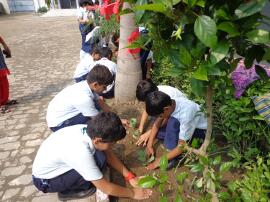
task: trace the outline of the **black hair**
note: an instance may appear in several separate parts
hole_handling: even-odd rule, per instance
[[[82,7],[86,6],[87,5],[94,5],[94,2],[91,0],[80,0],[79,2],[79,6]]]
[[[148,114],[151,116],[156,116],[162,113],[163,113],[165,107],[172,105],[172,101],[170,97],[166,94],[160,91],[154,91],[156,92],[152,92],[147,95],[145,101],[145,106],[147,114]]]
[[[119,35],[120,34],[117,33],[113,34],[112,38],[111,39],[111,40],[113,44],[113,45],[117,47],[118,50],[119,46]]]
[[[97,138],[101,138],[103,142],[115,142],[122,139],[126,136],[126,131],[119,117],[115,113],[111,112],[101,112],[96,116],[89,120],[87,124],[87,133],[91,139]]]
[[[101,47],[100,50],[100,55],[102,59],[104,57],[110,59],[112,56],[112,50],[108,47]]]
[[[91,55],[94,54],[100,54],[100,48],[98,47],[94,47],[92,51],[91,50]]]
[[[158,87],[150,80],[144,80],[140,81],[137,85],[136,94],[137,99],[140,101],[145,101],[147,95],[152,92],[157,91],[158,91]]]
[[[109,85],[113,83],[114,77],[106,66],[98,64],[91,69],[87,76],[87,82],[90,84],[96,82],[101,85]]]

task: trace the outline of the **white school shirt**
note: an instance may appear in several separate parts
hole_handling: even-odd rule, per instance
[[[89,20],[90,18],[94,19],[94,14],[93,12],[88,10],[85,8],[80,7],[78,10],[77,14],[77,18],[80,19],[85,20]]]
[[[67,87],[58,93],[51,101],[48,106],[46,119],[49,127],[55,127],[60,125],[66,120],[71,118],[81,113],[84,115],[82,116],[91,117],[97,115],[98,111],[95,106],[95,101],[98,100],[99,96],[91,90],[86,80],[81,82],[77,83]]]
[[[175,109],[171,116],[175,118],[179,121],[180,125],[179,139],[186,141],[191,139],[194,132],[196,128],[201,129],[207,129],[207,120],[204,114],[200,110],[200,106],[194,102],[183,97],[177,97],[179,98],[174,98],[176,105]]]
[[[185,97],[186,99],[186,95],[176,88],[170,86],[164,85],[161,85],[157,86],[159,91],[160,91],[170,96],[170,98],[174,99],[178,97]]]
[[[90,70],[97,64],[103,65],[106,66],[114,77],[116,76],[117,67],[116,63],[115,63],[112,61],[104,57],[94,63],[92,66],[92,68]],[[102,92],[105,93],[109,91],[113,88],[114,84],[114,80],[113,83],[107,86],[106,90]]]
[[[102,173],[96,164],[94,157],[95,149],[89,136],[84,132],[84,128],[88,126],[84,124],[79,124],[61,129],[50,135],[41,145],[38,151],[33,164],[32,173],[35,177],[43,179],[51,179],[69,171],[69,170],[74,169],[87,181],[98,180],[103,177]]]
[[[87,56],[86,54],[77,66],[76,69],[74,73],[74,78],[78,78],[90,72],[89,71],[89,70],[91,66],[94,62],[93,57],[89,54],[87,54]]]
[[[153,53],[150,49],[148,56],[147,55],[147,60],[151,59],[153,64],[154,62],[155,64],[155,61],[153,57]]]

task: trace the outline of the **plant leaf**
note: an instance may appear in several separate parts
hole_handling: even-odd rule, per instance
[[[137,10],[135,13],[136,21],[139,22],[140,22],[145,12],[145,10]],[[147,0],[138,0],[137,2],[136,0],[136,5],[142,5],[147,4]]]
[[[135,118],[131,118],[129,121],[130,124],[132,128],[136,128],[137,124],[137,119]]]
[[[202,177],[195,182],[197,183],[195,183],[198,188],[202,188],[203,184],[203,177]]]
[[[205,167],[201,164],[195,164],[194,166],[193,164],[190,171],[193,172],[202,172],[204,168]]]
[[[179,49],[180,53],[180,57],[181,63],[187,66],[189,66],[191,63],[192,59],[190,54],[184,46],[180,46]]]
[[[179,193],[177,193],[175,198],[174,202],[183,202],[183,201]]]
[[[203,156],[200,156],[199,159],[200,163],[204,165],[204,166],[208,165],[208,158]]]
[[[213,162],[213,165],[217,165],[220,164],[221,160],[221,156],[216,156]]]
[[[207,189],[211,190],[215,190],[215,184],[212,179],[208,179],[206,185]]]
[[[238,19],[250,16],[256,13],[261,11],[264,8],[265,4],[265,0],[252,0],[254,1],[250,1],[242,3],[235,11],[235,14]]]
[[[251,41],[255,43],[265,43],[269,42],[269,32],[264,30],[258,29],[260,30],[254,30],[247,33],[246,34],[247,38]]]
[[[188,175],[188,173],[186,172],[182,172],[176,176],[176,178],[178,182],[178,184],[182,185],[185,179]]]
[[[160,166],[159,164],[160,168],[161,171],[166,171],[166,170],[168,166],[168,160],[166,155],[163,155],[160,160]]]
[[[204,96],[205,92],[206,92],[206,88],[203,81],[195,79],[196,78],[191,78],[190,80],[192,91],[194,94],[200,97]]]
[[[166,9],[165,5],[161,3],[154,3],[156,4],[151,4],[135,5],[134,8],[136,10],[146,10],[158,12],[165,13]]]
[[[232,162],[223,162],[225,163],[221,164],[220,169],[220,173],[224,173],[228,171],[229,171],[232,166]]]
[[[167,202],[168,200],[166,196],[162,196],[159,200],[159,202]]]
[[[146,176],[144,177],[140,179],[139,178],[138,184],[140,187],[145,188],[152,188],[158,183],[157,179],[151,176]]]
[[[146,155],[144,150],[141,149],[137,151],[138,158],[141,162],[145,162],[146,160]]]
[[[228,201],[231,197],[229,193],[227,192],[221,192],[218,194],[218,198],[221,199],[223,200],[221,201]]]
[[[193,78],[204,81],[208,81],[207,69],[205,65],[201,65],[193,74]]]
[[[217,32],[216,25],[215,21],[208,16],[204,15],[200,16],[198,16],[195,22],[194,26],[194,30],[195,34],[200,40],[203,43],[208,47],[213,47],[215,46],[217,42],[217,38],[216,33]]]
[[[231,36],[229,37],[234,37],[240,35],[240,34],[234,24],[231,22],[225,21],[227,22],[224,22],[220,23],[217,27],[218,30],[221,30],[228,33]]]
[[[258,75],[259,75],[262,80],[267,81],[269,80],[269,78],[265,69],[259,65],[255,65],[255,70]]]
[[[224,41],[219,42],[216,46],[215,46],[211,52],[211,54],[210,59],[212,64],[215,64],[222,60],[224,58],[225,58],[228,53],[229,49],[229,45],[228,42]]]

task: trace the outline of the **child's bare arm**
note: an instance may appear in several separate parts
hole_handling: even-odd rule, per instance
[[[146,151],[149,156],[154,155],[153,145],[154,141],[155,138],[161,125],[163,121],[163,119],[158,117],[155,121],[151,130],[149,139],[147,144]]]
[[[0,35],[0,42],[3,46],[3,47],[8,54],[11,55],[11,52],[9,48],[2,37]]]
[[[106,104],[103,98],[101,99],[102,98],[98,99],[98,103],[102,110],[102,111],[107,112],[111,111],[110,110],[110,107]]]
[[[107,163],[113,168],[123,175],[124,177],[127,176],[130,171],[128,170],[120,160],[113,152],[111,149],[109,149],[105,151],[106,156],[107,160]]]
[[[120,197],[127,197],[139,200],[148,198],[151,194],[150,190],[144,190],[136,188],[135,189],[131,189],[123,187],[110,183],[111,193],[107,193],[105,189],[104,192],[110,195],[112,195]],[[120,173],[125,177],[131,172],[124,166],[124,165],[120,160],[113,152],[111,149],[109,149],[105,151],[107,162],[109,165]],[[129,180],[130,184],[135,187],[137,179],[132,180],[134,181]],[[103,188],[107,188],[103,185],[102,186]],[[125,194],[122,192],[126,192]],[[108,187],[107,187],[108,189],[110,188]],[[106,181],[105,184],[106,186]]]
[[[112,183],[108,181],[104,178],[101,178],[103,179],[91,181],[94,185],[96,187],[103,192],[109,195],[120,197],[133,198],[131,199],[141,200],[146,199],[150,197],[152,193],[152,191],[148,189],[134,188],[129,188],[120,186],[116,184]]]
[[[181,148],[181,146],[185,144],[186,142],[183,140],[179,140],[178,145],[179,146],[177,146],[172,150],[167,153],[167,159],[169,160],[173,159],[181,154],[184,151]],[[160,157],[158,158],[156,158],[156,160],[148,165],[147,168],[147,169],[152,170],[157,168],[158,166],[159,168],[160,161]]]
[[[148,115],[145,109],[142,114],[139,126],[139,129],[140,133],[143,133],[144,127],[146,122],[148,118]]]

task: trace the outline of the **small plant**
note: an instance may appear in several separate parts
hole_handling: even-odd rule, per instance
[[[190,171],[198,174],[194,179],[195,188],[203,192],[216,192],[216,191],[221,189],[221,182],[222,176],[225,172],[229,171],[233,164],[232,162],[222,162],[221,164],[221,157],[217,156],[213,159],[202,156],[200,156],[199,159],[198,163],[193,164],[188,166],[191,168]],[[219,165],[219,169],[217,171],[214,168],[218,167]]]
[[[165,190],[167,184],[169,184],[167,172],[166,172],[168,165],[168,160],[165,154],[161,158],[159,167],[160,169],[160,174],[158,174],[158,175],[154,173],[152,176],[147,176],[143,177],[139,180],[138,185],[143,188],[152,188],[158,186],[159,190],[159,191],[161,194],[160,201],[168,201],[167,198],[164,194]]]
[[[141,149],[137,151],[138,158],[143,164],[141,165],[145,166],[154,161],[155,160],[155,156],[153,155],[148,159],[147,160],[147,156],[144,150],[142,149]]]
[[[135,129],[137,125],[137,119],[135,118],[131,118],[129,122],[132,128]]]
[[[40,13],[44,13],[48,12],[48,11],[47,7],[43,6],[45,7],[40,7],[37,12]]]

